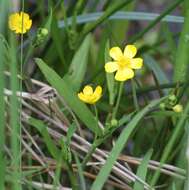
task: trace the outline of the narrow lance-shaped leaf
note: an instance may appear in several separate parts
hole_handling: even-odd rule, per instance
[[[87,67],[88,59],[89,50],[91,39],[91,34],[87,35],[83,42],[74,56],[70,66],[69,68],[69,72],[70,74],[65,75],[68,76],[69,79],[71,84],[73,85],[74,90],[78,91],[80,87],[85,75]]]
[[[42,59],[36,58],[35,60],[37,64],[46,78],[48,82],[52,85],[65,100],[66,102],[71,108],[75,113],[87,127],[95,133],[98,134],[100,134],[100,127],[99,129],[96,125],[96,122],[94,117],[90,110],[89,110],[85,104],[80,101],[76,95],[76,94],[70,86],[70,82],[66,78],[62,79],[58,74],[44,63]]]
[[[183,82],[186,78],[188,72],[189,60],[189,25],[189,6],[186,11],[185,22],[184,20],[183,30],[182,30],[180,38],[179,43],[177,50],[175,59],[174,72],[174,79],[175,83],[177,81]]]
[[[145,181],[147,173],[148,168],[148,164],[153,152],[153,151],[151,148],[146,154],[138,168],[137,173],[136,175],[141,178],[141,179]],[[144,190],[144,185],[137,181],[135,181],[134,188],[133,190]]]

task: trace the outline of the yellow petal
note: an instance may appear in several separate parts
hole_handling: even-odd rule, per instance
[[[110,56],[111,57],[115,60],[117,61],[121,59],[123,56],[123,54],[120,48],[118,47],[115,47],[111,48],[109,52]]]
[[[92,95],[93,94],[93,90],[91,86],[90,85],[86,85],[83,90],[84,95]]]
[[[15,13],[9,16],[9,28],[12,30],[16,30],[17,25],[17,21],[19,18],[19,14],[17,13]]]
[[[30,18],[28,14],[24,12],[21,11],[20,14],[21,19],[25,20],[29,20]],[[22,19],[22,17],[23,17],[23,18]]]
[[[137,51],[137,48],[133,45],[127,45],[124,50],[124,56],[128,58],[132,58],[136,55]]]
[[[29,30],[31,28],[32,24],[32,20],[28,20],[25,24],[26,29]]]
[[[118,66],[117,62],[109,62],[105,64],[105,71],[109,73],[115,72],[118,68]]]
[[[88,103],[88,101],[86,100],[88,100],[85,95],[81,92],[79,93],[78,94],[79,99],[86,103]]]
[[[133,58],[135,59],[131,59],[131,62],[130,67],[133,69],[140,69],[142,67],[143,63],[143,59],[141,58]]]
[[[124,81],[130,79],[134,77],[134,73],[132,69],[126,67],[122,69],[118,69],[117,73],[116,71],[115,79],[118,81]]]
[[[99,96],[100,97],[102,93],[102,87],[101,86],[97,86],[94,92],[94,96]]]

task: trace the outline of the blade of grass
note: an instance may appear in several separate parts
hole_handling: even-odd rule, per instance
[[[167,23],[164,23],[163,26],[163,31],[165,34],[164,35],[168,45],[170,51],[174,60],[175,57],[176,49],[176,45],[173,35],[174,34],[170,31],[169,26]]]
[[[81,85],[85,75],[87,67],[88,62],[88,58],[90,46],[91,40],[91,36],[90,34],[86,36],[83,42],[78,50],[75,54],[72,61],[70,66],[69,69],[69,73],[67,77],[69,78],[70,82],[71,84],[72,82],[73,88],[77,91],[78,91]]]
[[[144,61],[148,68],[155,74],[156,78],[157,79],[159,84],[162,85],[160,84],[165,84],[169,82],[169,81],[166,76],[165,74],[157,62],[149,55],[145,54],[144,56],[143,54]],[[165,93],[167,93],[167,90],[164,90]]]
[[[13,176],[12,177],[13,182],[12,189],[15,190],[21,190],[20,178],[21,160],[20,161],[21,155],[21,146],[20,141],[18,137],[20,137],[20,131],[19,116],[18,111],[20,107],[19,108],[19,104],[18,99],[16,95],[16,91],[19,89],[19,85],[17,77],[17,64],[16,57],[17,59],[16,51],[15,40],[13,34],[10,34],[10,54],[9,52],[10,58],[10,71],[11,75],[10,79],[11,83],[11,87],[12,95],[10,99],[10,125],[12,130],[11,139],[11,146],[13,159],[12,160],[12,166],[14,169],[12,173]]]
[[[100,134],[101,133],[100,128],[99,129],[96,125],[96,121],[93,115],[86,105],[81,102],[77,97],[76,94],[69,85],[70,83],[68,79],[67,81],[65,77],[63,80],[60,76],[59,77],[55,71],[48,67],[46,63],[44,63],[42,59],[36,58],[35,60],[37,64],[41,70],[48,82],[59,92],[61,96],[63,96],[66,102],[72,109],[85,125],[96,134]]]
[[[141,21],[139,20],[145,21],[149,21],[154,20],[160,15],[158,14],[141,12],[133,11],[135,12],[127,11],[119,11],[106,19],[111,20],[126,20]],[[105,12],[97,12],[93,13],[89,13],[77,16],[77,24],[81,24],[88,23],[95,21],[101,17],[104,13]],[[182,23],[184,22],[184,18],[180,16],[166,15],[161,21],[173,23]],[[71,25],[71,17],[67,18],[67,24],[62,20],[59,21],[58,24],[59,27],[62,28],[66,27],[67,25]]]
[[[7,16],[9,8],[9,4],[10,2],[6,0],[1,0],[0,3],[1,10],[0,13],[0,19],[1,17],[0,22],[0,33],[4,34],[5,32],[5,30],[7,25],[6,21],[7,23]]]
[[[183,27],[180,38],[177,50],[175,59],[174,72],[174,77],[173,77],[175,82],[179,81],[180,82],[184,81],[185,80],[188,73],[189,57],[189,53],[188,55],[189,49],[189,7],[187,7],[185,19]]]
[[[5,106],[4,95],[5,79],[4,75],[5,65],[5,53],[4,53],[6,48],[5,48],[3,43],[1,39],[0,41],[0,121],[1,125],[0,130],[0,189],[3,190],[5,189],[4,182],[5,184],[5,173],[6,163],[4,151],[5,141]]]
[[[130,136],[133,131],[137,126],[138,123],[150,110],[156,106],[162,101],[166,98],[163,98],[158,100],[153,101],[147,106],[135,115],[129,123],[123,130],[115,143],[115,144],[109,155],[109,156],[106,162],[101,169],[92,186],[91,190],[101,190],[109,175],[114,164],[120,153],[124,147]]]
[[[62,39],[60,31],[57,24],[57,20],[56,17],[53,17],[52,22],[51,33],[52,31],[52,38],[56,49],[61,62],[65,69],[67,69],[67,65],[66,65],[64,53],[62,45],[63,43],[62,44]]]
[[[185,190],[189,189],[189,128],[186,129],[187,137],[187,141],[186,152],[187,166],[187,174],[185,182]]]
[[[143,180],[147,179],[146,178],[148,168],[148,164],[152,155],[153,151],[151,148],[146,154],[143,159],[137,171],[137,174],[135,174]],[[134,186],[133,190],[144,190],[144,185],[137,181],[136,181],[134,185]]]
[[[77,165],[79,177],[80,179],[80,188],[83,190],[87,190],[85,182],[85,178],[84,177],[81,163],[76,153],[74,153],[75,160]]]

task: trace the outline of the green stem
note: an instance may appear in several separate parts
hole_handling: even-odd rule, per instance
[[[139,106],[137,98],[136,90],[134,80],[133,79],[131,80],[132,86],[133,99],[136,110],[139,111]]]
[[[83,167],[81,168],[84,168],[94,152],[98,145],[102,143],[102,141],[99,141],[97,138],[97,134],[95,134],[95,139],[90,149],[87,153],[87,154],[84,159],[81,166]],[[98,128],[98,111],[96,105],[94,104],[93,106],[95,114],[96,124]]]
[[[93,108],[94,106],[95,117],[97,126],[98,128],[98,111],[96,105],[94,103]]]
[[[98,146],[96,142],[98,140],[95,139],[89,151],[88,151],[86,156],[85,156],[81,165],[83,169],[83,171],[87,163],[90,159],[92,155],[97,147]]]
[[[118,96],[117,100],[116,105],[113,111],[112,118],[115,119],[116,117],[116,116],[120,102],[121,97],[124,85],[124,82],[121,82],[119,88]]]
[[[158,90],[159,88],[164,89],[174,88],[178,86],[178,83],[176,82],[174,83],[160,84],[159,87],[155,86],[151,86],[137,89],[136,92],[138,94],[144,94],[148,92]],[[181,87],[185,85],[188,86],[189,84],[189,82],[181,82],[180,84],[179,82],[179,87]],[[128,91],[124,94],[128,95],[132,94],[132,91]]]

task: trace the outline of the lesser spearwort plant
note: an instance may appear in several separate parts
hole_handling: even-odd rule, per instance
[[[9,1],[1,0],[0,4],[1,10],[0,37],[0,125],[0,190],[9,189],[13,190],[30,189],[71,189],[75,190],[128,189],[136,190],[161,188],[166,189],[189,189],[188,166],[189,161],[188,152],[188,113],[189,115],[187,68],[189,57],[188,51],[189,47],[188,39],[189,33],[189,5],[188,1],[177,0],[164,9],[159,16],[149,13],[137,12],[134,6],[147,6],[147,3],[136,2],[136,5],[130,0],[117,1],[97,2],[83,0],[62,2],[48,1],[47,5],[40,1],[22,1],[20,11],[12,13],[12,6]],[[177,22],[175,26],[184,21],[181,32],[171,31],[168,24],[159,22],[163,19],[167,21]],[[184,18],[175,16],[166,16],[174,9],[181,10]],[[141,19],[148,20],[155,18],[148,26],[139,23]],[[153,27],[157,24],[161,25],[161,30]],[[102,13],[96,12],[102,6]],[[94,17],[89,17],[92,11]]]

